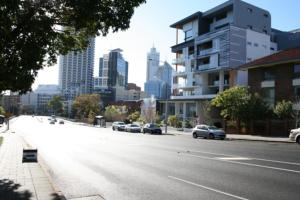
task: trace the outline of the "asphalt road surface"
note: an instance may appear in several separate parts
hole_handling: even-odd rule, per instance
[[[89,127],[67,122],[63,125],[57,124],[51,125],[46,117],[39,117],[23,116],[12,120],[10,129],[22,137],[31,145],[38,148],[39,154],[46,164],[53,181],[67,198],[76,198],[99,195],[108,200],[190,200],[225,199],[292,200],[300,199],[300,146],[296,144],[273,143],[240,141],[195,139],[185,135],[156,135],[129,133],[113,131],[109,128],[99,128]]]

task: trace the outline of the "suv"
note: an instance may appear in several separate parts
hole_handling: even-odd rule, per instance
[[[193,130],[193,134],[192,132],[193,138],[201,137],[206,138],[212,139],[217,138],[218,138],[222,140],[226,138],[226,136],[225,132],[221,129],[218,128],[214,126],[204,125],[204,124],[202,125],[197,125]]]
[[[124,131],[125,129],[125,123],[124,122],[116,121],[118,122],[113,122],[112,126],[112,130]]]
[[[300,146],[300,128],[296,128],[298,129],[292,129],[290,132],[290,133],[289,137],[291,141],[296,141]]]

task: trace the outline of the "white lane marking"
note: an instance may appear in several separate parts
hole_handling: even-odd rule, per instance
[[[278,163],[293,165],[297,165],[300,166],[300,163],[291,162],[281,161],[276,160],[264,159],[258,158],[248,157],[249,159],[256,160],[271,162]],[[203,151],[189,151],[192,152],[207,154],[216,155],[230,157],[240,157],[236,155],[226,154],[215,153]]]
[[[214,160],[225,162],[237,164],[249,166],[259,167],[262,168],[272,169],[282,171],[297,173],[300,173],[300,171],[287,169],[283,168],[274,167],[262,165],[254,164],[250,163],[246,163],[234,161],[227,160],[223,160],[215,158],[213,158],[202,156],[189,154],[183,153],[180,154],[192,157],[196,157],[205,159]]]
[[[244,157],[216,157],[216,159],[227,160],[252,160],[252,159]]]
[[[223,194],[228,196],[233,197],[237,199],[244,200],[249,200],[247,199],[246,198],[235,195],[221,191],[213,188],[202,185],[186,180],[172,176],[167,176],[170,178],[176,180],[192,185],[202,188],[218,193]]]

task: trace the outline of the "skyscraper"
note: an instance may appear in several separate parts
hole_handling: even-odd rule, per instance
[[[100,58],[99,67],[99,80],[101,81],[100,85],[104,88],[109,88],[118,86],[127,87],[128,81],[128,62],[124,59],[122,54],[122,50],[118,48],[110,51],[109,54],[105,54],[104,53],[103,58]]]
[[[146,82],[153,80],[154,80],[156,75],[160,60],[160,56],[159,52],[157,52],[155,47],[152,47],[150,51],[147,55],[147,73]]]
[[[59,58],[59,86],[62,92],[62,93],[66,100],[72,100],[77,96],[81,94],[87,94],[92,92],[93,86],[93,76],[94,60],[95,38],[91,38],[88,45],[87,49],[81,52],[76,52],[72,51],[65,55],[61,55]]]

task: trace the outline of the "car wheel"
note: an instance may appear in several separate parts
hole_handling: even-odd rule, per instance
[[[210,139],[214,139],[214,136],[211,132],[208,137]]]
[[[144,135],[146,133],[144,129],[143,132]]]
[[[296,139],[296,141],[300,146],[300,137],[299,135]]]
[[[112,130],[115,131],[115,129],[116,128],[112,127]]]
[[[199,137],[196,135],[198,134],[194,132],[193,134],[193,138],[197,139],[195,138]]]

